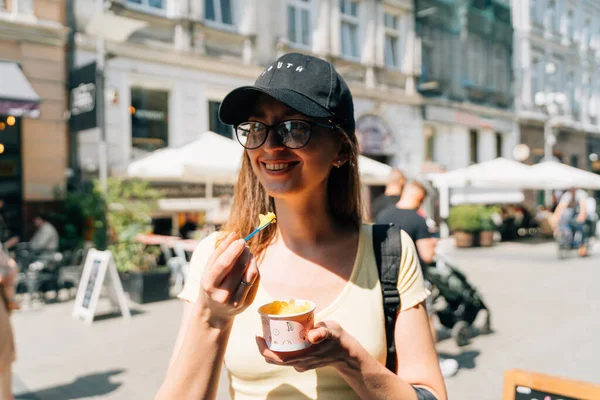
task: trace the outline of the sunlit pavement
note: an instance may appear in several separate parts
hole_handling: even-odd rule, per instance
[[[491,310],[494,333],[473,338],[468,346],[458,347],[446,332],[441,332],[438,348],[443,355],[456,358],[462,367],[455,376],[446,380],[451,399],[497,399],[501,397],[504,371],[511,368],[521,368],[599,383],[600,337],[600,247],[588,258],[580,259],[574,254],[570,259],[558,261],[554,244],[508,243],[485,249],[446,250],[449,259],[467,274],[469,281],[477,287]],[[71,318],[72,302],[49,305],[36,309],[16,313],[13,318],[19,358],[15,366],[15,381],[16,399],[60,400],[93,398],[112,399],[151,399],[163,379],[178,327],[182,306],[181,301],[174,300],[141,306],[132,304],[134,315],[130,322],[116,316],[101,319],[88,326]],[[228,399],[226,377],[222,376],[219,400]]]

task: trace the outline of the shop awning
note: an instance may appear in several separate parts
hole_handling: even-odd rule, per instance
[[[39,117],[40,98],[31,85],[17,64],[12,62],[0,62],[0,115],[27,116],[25,117],[35,118]]]

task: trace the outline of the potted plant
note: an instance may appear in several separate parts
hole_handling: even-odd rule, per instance
[[[54,197],[59,203],[58,208],[49,215],[52,222],[60,233],[59,248],[62,250],[76,250],[84,247],[86,242],[93,242],[96,231],[103,228],[104,212],[104,208],[103,199],[101,195],[92,190],[65,191],[60,188],[55,188],[54,193]],[[98,247],[98,243],[93,244]]]
[[[494,233],[497,229],[497,227],[492,216],[498,212],[497,207],[481,207],[479,213],[480,224],[479,241],[479,245],[483,247],[487,247],[492,246],[493,242],[493,237]]]
[[[452,231],[456,240],[456,246],[460,248],[473,247],[475,240],[475,234],[478,234],[481,229],[478,206],[468,205],[459,205],[451,208],[449,215],[448,222],[450,230]]]
[[[129,293],[132,300],[140,304],[169,299],[170,273],[168,267],[160,267],[157,262],[160,252],[158,248],[144,245],[138,241],[139,235],[150,233],[152,228],[151,212],[156,206],[156,201],[160,196],[160,192],[150,187],[149,183],[138,180],[122,180],[118,178],[109,178],[107,185],[106,195],[107,209],[107,221],[109,229],[109,247],[121,276],[125,288]]]

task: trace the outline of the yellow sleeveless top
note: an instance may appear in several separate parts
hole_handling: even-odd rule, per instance
[[[344,399],[360,399],[334,368],[328,367],[300,373],[291,368],[267,364],[256,347],[255,336],[262,336],[261,320],[257,311],[260,306],[273,300],[260,286],[254,303],[235,319],[225,356],[225,365],[229,372],[231,397],[236,400],[256,400]],[[315,315],[315,322],[322,320],[335,320],[365,348],[375,358],[384,365],[386,361],[386,340],[382,295],[372,243],[372,226],[364,224],[361,229],[357,255],[350,279],[335,301]],[[406,310],[424,301],[429,294],[424,285],[422,274],[414,244],[408,235],[402,230],[402,256],[398,284],[401,300],[401,310]],[[188,280],[179,298],[192,302],[196,301],[200,288],[200,280],[207,261],[215,247],[217,235],[213,234],[202,241],[193,253]]]

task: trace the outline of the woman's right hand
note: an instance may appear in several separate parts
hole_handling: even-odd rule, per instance
[[[196,304],[202,308],[203,313],[211,325],[218,326],[227,325],[237,315],[245,310],[254,300],[260,279],[258,269],[251,253],[244,240],[239,238],[233,231],[214,251],[207,263],[205,272],[201,280],[199,297]]]

